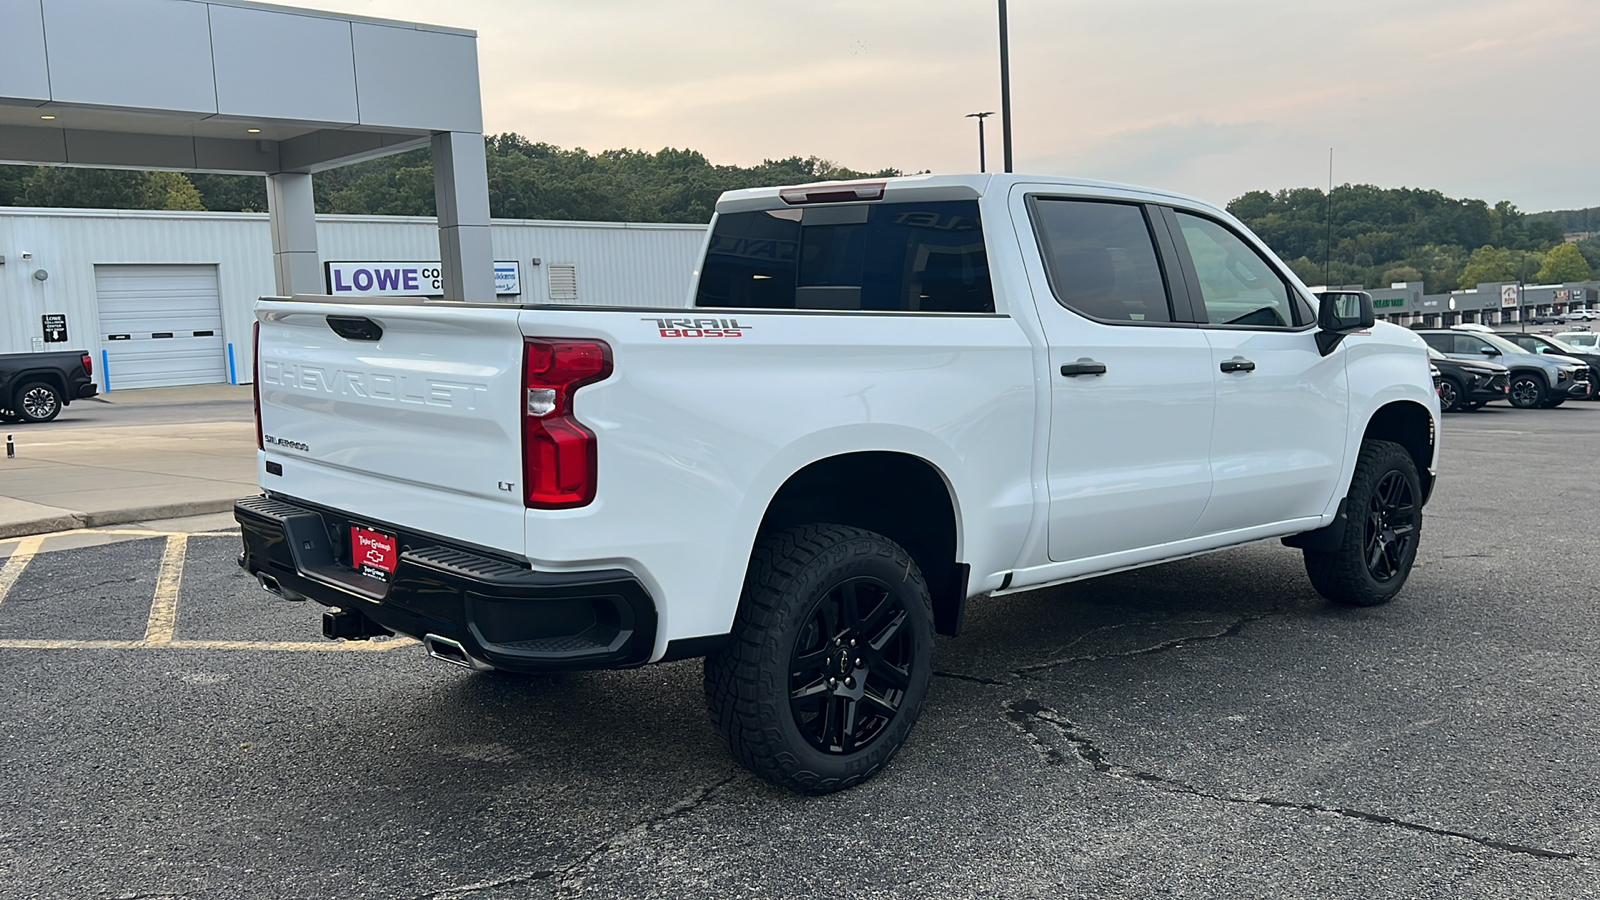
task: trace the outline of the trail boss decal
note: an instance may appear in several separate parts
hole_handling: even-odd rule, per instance
[[[645,318],[641,320],[655,323],[662,338],[739,338],[744,336],[744,332],[753,328],[748,325],[742,325],[734,319],[696,318]]]

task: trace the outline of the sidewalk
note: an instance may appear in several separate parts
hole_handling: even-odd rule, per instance
[[[55,531],[229,511],[235,499],[256,494],[255,437],[249,386],[209,385],[115,392],[101,401],[76,401],[54,423],[0,426],[15,442],[16,458],[0,457],[0,539]]]

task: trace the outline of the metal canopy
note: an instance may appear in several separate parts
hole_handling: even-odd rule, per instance
[[[0,23],[5,23],[6,51],[0,54],[0,162],[268,175],[280,293],[321,291],[309,173],[424,146],[433,147],[447,298],[492,301],[493,281],[475,32],[232,0],[0,0]]]

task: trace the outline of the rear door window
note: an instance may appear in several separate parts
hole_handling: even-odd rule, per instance
[[[1095,319],[1115,323],[1166,323],[1174,321],[1166,282],[1144,208],[1135,204],[1037,197],[1031,207],[1044,264],[1054,296],[1066,308]]]
[[[986,313],[995,310],[977,200],[817,206],[719,215],[703,267],[695,304],[700,307]]]

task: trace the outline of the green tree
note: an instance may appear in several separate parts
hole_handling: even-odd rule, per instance
[[[1484,245],[1470,255],[1459,276],[1459,283],[1462,288],[1472,288],[1481,283],[1517,281],[1518,273],[1510,251],[1489,245]]]
[[[1420,270],[1408,265],[1403,265],[1385,270],[1380,280],[1382,284],[1375,286],[1382,287],[1392,284],[1406,282],[1424,282],[1424,275]]]
[[[187,176],[199,193],[205,209],[219,211],[267,212],[266,181],[262,175],[191,174]]]
[[[31,171],[31,167],[0,165],[0,206],[10,206],[19,205],[25,177]]]
[[[1540,284],[1557,284],[1590,280],[1592,270],[1577,244],[1563,243],[1550,250],[1545,256],[1543,264],[1535,277]]]
[[[199,211],[205,209],[200,193],[184,174],[172,172],[148,172],[144,189],[144,208],[149,209],[184,210]]]

